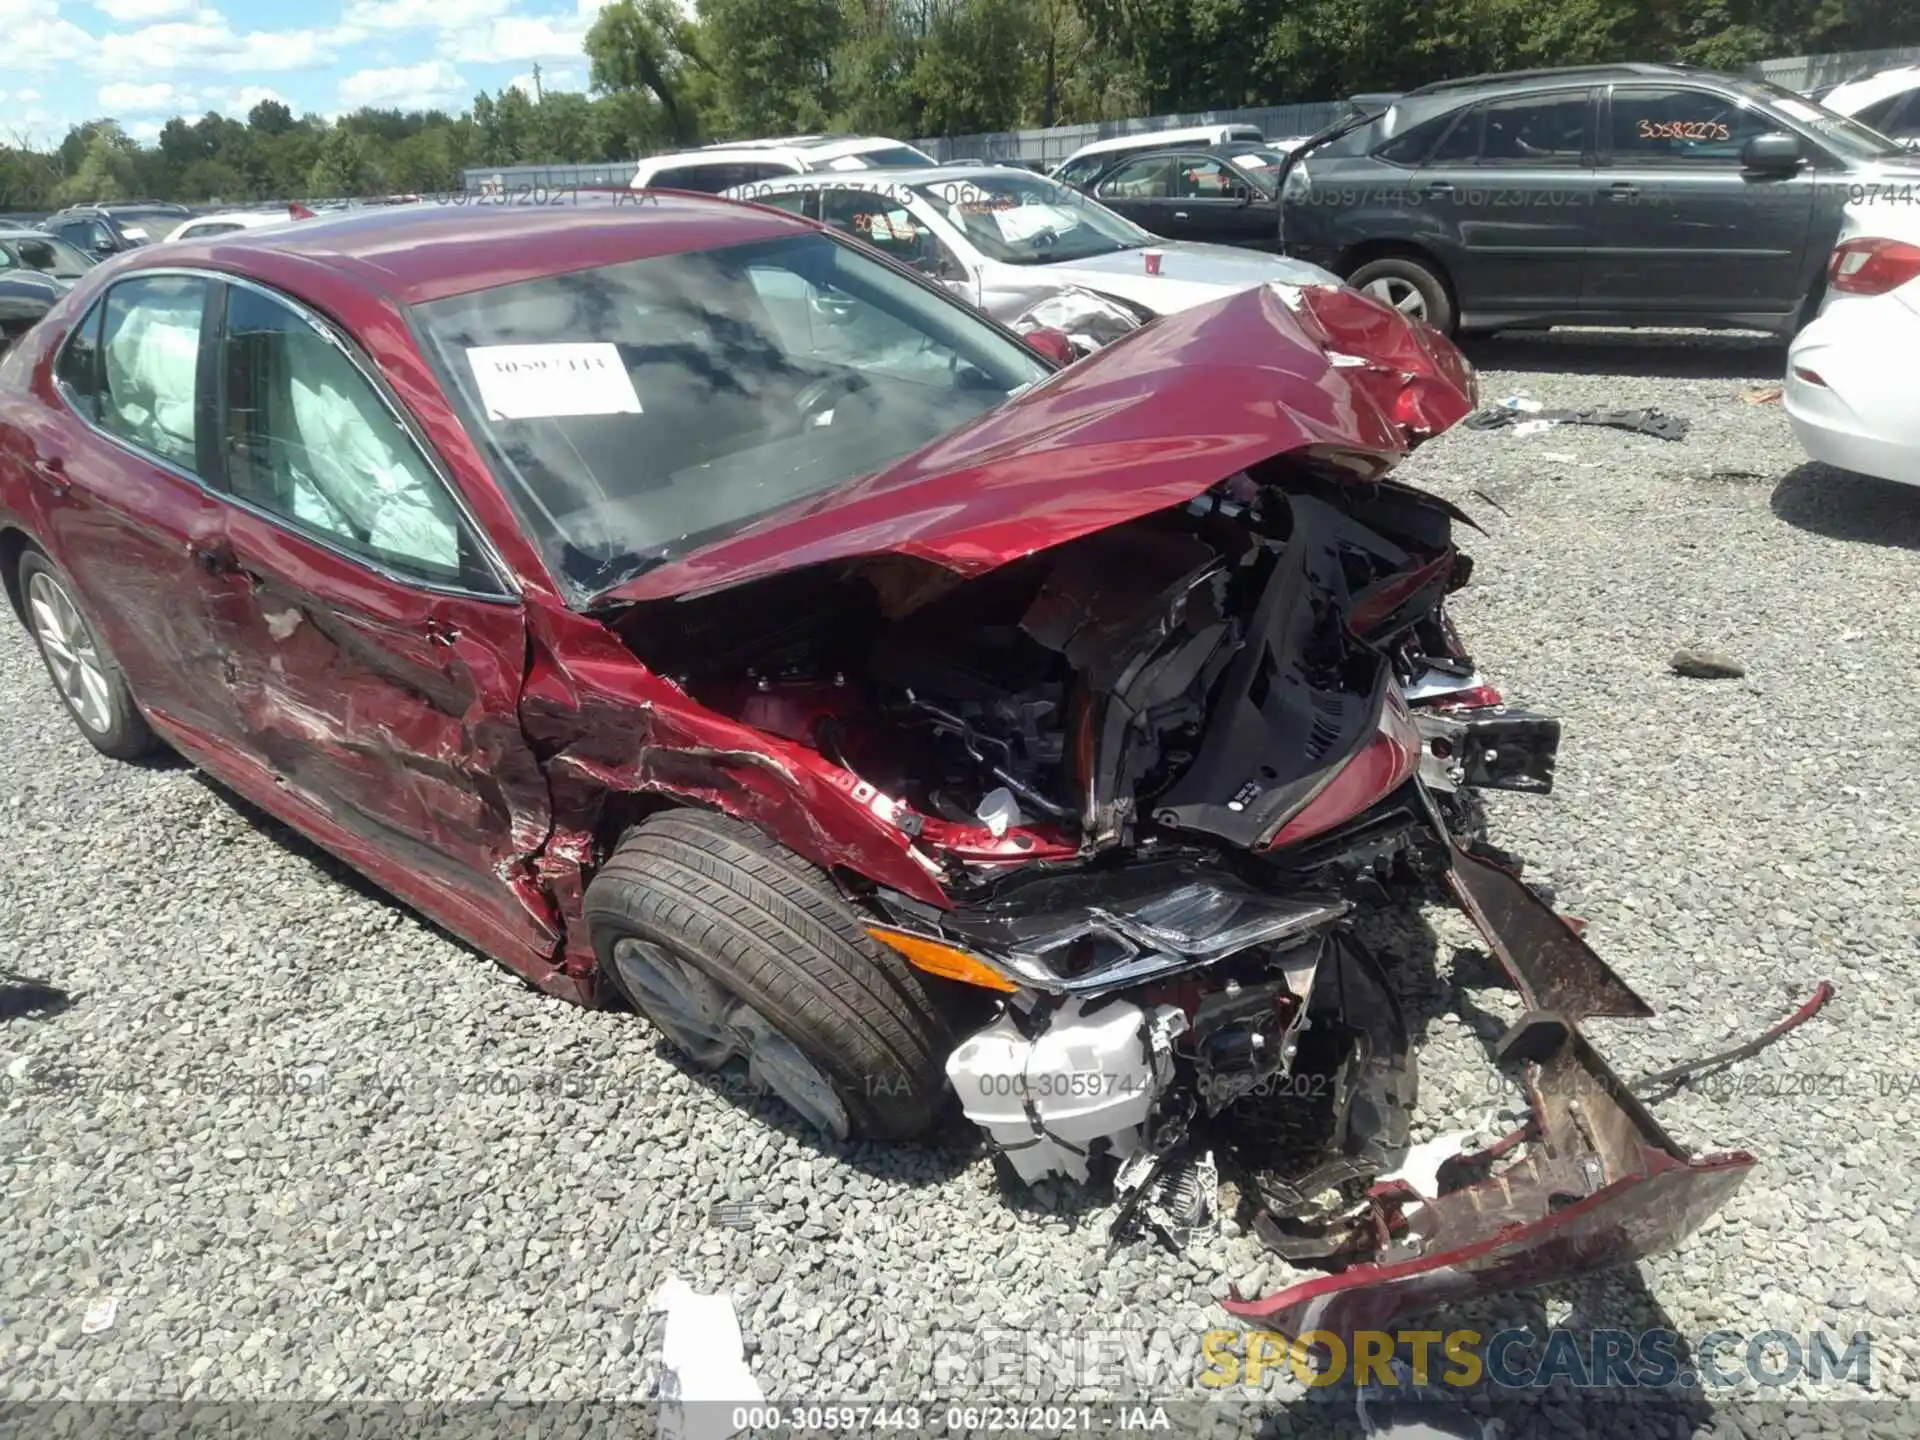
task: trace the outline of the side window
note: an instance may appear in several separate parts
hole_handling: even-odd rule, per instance
[[[1668,163],[1737,166],[1747,141],[1782,128],[1763,115],[1730,98],[1700,90],[1646,87],[1615,87],[1612,97],[1611,141],[1615,163]]]
[[[1447,114],[1414,126],[1385,143],[1373,152],[1376,158],[1398,165],[1418,166],[1428,155],[1443,132],[1452,128],[1457,112]],[[1477,153],[1477,133],[1474,140],[1474,149]]]
[[[107,292],[101,344],[101,363],[104,385],[98,400],[97,421],[105,429],[183,468],[194,469],[197,449],[196,400],[202,325],[208,288],[204,280],[179,276],[150,276],[119,281]]]
[[[750,196],[755,202],[803,217],[806,213],[810,193],[805,191],[784,191]]]
[[[235,287],[229,291],[225,325],[220,443],[232,495],[385,567],[428,581],[495,589],[464,537],[455,503],[402,426],[332,335],[289,307],[256,291]]]
[[[1182,156],[1175,162],[1173,194],[1178,199],[1230,199],[1246,193],[1246,183],[1218,159],[1199,156]]]
[[[96,303],[70,333],[56,362],[55,377],[77,409],[90,419],[98,419],[98,403],[101,386],[99,334],[105,305],[102,301]]]
[[[1173,163],[1172,157],[1158,156],[1139,159],[1124,164],[1100,184],[1096,193],[1101,197],[1128,200],[1167,198],[1171,195]]]
[[[1478,162],[1489,165],[1579,165],[1585,152],[1590,108],[1589,92],[1583,91],[1492,102],[1481,107],[1482,126]]]
[[[1851,118],[1884,134],[1889,134],[1888,126],[1906,98],[1904,94],[1896,93],[1864,107],[1853,114]]]

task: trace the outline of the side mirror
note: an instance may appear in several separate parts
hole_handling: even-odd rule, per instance
[[[1026,332],[1021,338],[1029,348],[1056,366],[1070,365],[1079,357],[1070,337],[1063,331],[1048,326]]]
[[[1755,137],[1747,142],[1742,153],[1742,165],[1748,171],[1759,174],[1781,176],[1798,172],[1802,157],[1801,143],[1797,137],[1783,132],[1769,132]]]

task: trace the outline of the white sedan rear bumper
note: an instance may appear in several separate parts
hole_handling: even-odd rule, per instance
[[[1904,293],[1912,285],[1892,294],[1873,297],[1833,297],[1819,316],[1796,338],[1789,351],[1783,400],[1794,432],[1810,457],[1840,468],[1907,484],[1920,485],[1920,392],[1915,389],[1913,356],[1920,355],[1920,315]],[[1816,374],[1824,385],[1802,377],[1804,371]]]

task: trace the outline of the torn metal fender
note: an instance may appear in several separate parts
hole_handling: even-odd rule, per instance
[[[1246,1321],[1296,1337],[1321,1329],[1347,1341],[1356,1330],[1379,1328],[1400,1314],[1624,1266],[1675,1246],[1732,1196],[1756,1162],[1743,1152],[1697,1158],[1673,1140],[1578,1030],[1578,1020],[1588,1015],[1647,1016],[1651,1009],[1542,901],[1517,879],[1455,848],[1451,880],[1467,911],[1527,1002],[1527,1012],[1499,1045],[1499,1059],[1519,1066],[1532,1117],[1523,1141],[1442,1163],[1438,1195],[1420,1197],[1401,1187],[1375,1187],[1373,1221],[1386,1239],[1371,1261],[1303,1282],[1265,1298],[1229,1300],[1224,1308]]]
[[[849,871],[943,910],[951,905],[937,878],[938,866],[895,821],[900,804],[814,751],[728,719],[700,705],[669,680],[648,670],[598,620],[547,606],[528,606],[533,653],[520,703],[520,722],[541,760],[552,796],[553,832],[538,867],[567,924],[567,969],[586,975],[594,964],[580,909],[585,883],[621,796],[653,796],[724,812],[758,826],[823,869]]]

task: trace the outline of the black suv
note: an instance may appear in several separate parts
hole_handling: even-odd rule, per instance
[[[164,202],[109,204],[67,207],[42,222],[41,228],[98,259],[162,239],[192,214],[186,207]]]
[[[1920,202],[1920,160],[1879,134],[1777,86],[1678,65],[1626,64],[1509,73],[1432,84],[1366,108],[1302,146],[1284,177],[1281,221],[1284,251],[1336,271],[1354,284],[1449,333],[1556,324],[1722,326],[1791,333],[1815,311],[1846,200],[1880,195]]]

